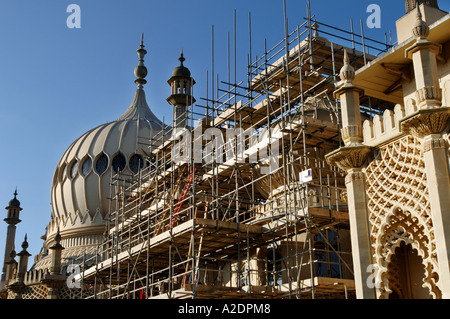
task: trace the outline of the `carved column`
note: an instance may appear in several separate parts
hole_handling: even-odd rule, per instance
[[[417,22],[413,29],[413,33],[417,39],[416,43],[406,51],[406,55],[413,61],[417,90],[418,111],[402,120],[401,124],[403,132],[411,134],[422,141],[424,159],[427,176],[427,184],[430,196],[431,215],[436,239],[437,257],[439,268],[439,285],[444,299],[450,298],[450,178],[448,162],[447,145],[442,135],[448,124],[450,117],[450,108],[442,105],[442,95],[437,70],[437,57],[441,51],[441,45],[428,41],[429,28],[423,20],[418,6]]]
[[[329,164],[338,167],[347,172],[346,180],[351,238],[353,264],[354,276],[356,291],[358,299],[373,299],[377,297],[373,288],[367,285],[368,278],[371,274],[367,272],[368,267],[373,264],[371,250],[370,234],[369,230],[367,204],[365,182],[362,167],[368,155],[372,150],[370,147],[363,145],[362,127],[360,111],[360,96],[363,92],[352,83],[356,73],[350,64],[346,50],[344,53],[344,66],[340,72],[340,77],[342,81],[338,89],[335,93],[335,97],[341,101],[342,121],[343,127],[341,132],[345,146],[327,154],[326,159]]]
[[[370,147],[361,145],[359,146],[343,147],[327,155],[327,160],[330,165],[337,166],[348,173],[345,180],[347,192],[351,238],[354,277],[357,296],[358,299],[376,299],[376,294],[374,288],[366,284],[371,273],[367,271],[374,262],[372,257],[369,225],[368,220],[367,199],[366,194],[365,177],[361,167],[364,163],[367,156],[371,151]]]
[[[450,180],[448,164],[447,151],[448,146],[440,134],[432,134],[424,137],[424,159],[427,175],[427,181],[430,197],[431,213],[436,240],[437,256],[439,268],[439,286],[442,292],[442,297],[446,299],[450,298]]]
[[[50,274],[46,274],[41,282],[48,287],[48,292],[47,299],[58,299],[58,293],[60,288],[62,288],[67,279],[67,276],[61,275],[61,261],[62,251],[64,248],[60,243],[62,239],[58,227],[57,233],[55,237],[55,244],[48,249],[51,251],[51,257]]]
[[[27,249],[28,247],[27,236],[25,235],[24,243],[23,241],[22,246],[23,250],[16,255],[19,257],[17,268],[16,279],[9,285],[8,284],[8,288],[15,293],[15,299],[22,299],[22,293],[26,286],[25,283],[25,277],[27,272],[28,262],[28,258],[32,255],[28,253]]]

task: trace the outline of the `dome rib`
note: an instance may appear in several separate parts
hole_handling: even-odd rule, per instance
[[[150,109],[146,101],[145,93],[142,88],[137,88],[136,92],[132,103],[122,116],[117,119],[117,121],[126,120],[147,120],[157,125],[162,125],[161,121],[156,117]]]

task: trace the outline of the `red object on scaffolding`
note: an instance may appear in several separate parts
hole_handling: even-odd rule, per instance
[[[190,187],[192,183],[194,174],[196,172],[197,168],[195,168],[193,172],[191,172],[185,185],[182,191],[182,193],[176,207],[175,208],[172,219],[171,223],[168,225],[167,230],[169,230],[171,226],[172,227],[176,220],[176,217],[181,209],[183,202]]]

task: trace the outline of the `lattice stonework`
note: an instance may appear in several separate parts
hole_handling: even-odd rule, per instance
[[[26,287],[22,295],[22,299],[46,299],[48,294],[48,289],[46,286],[42,285],[31,285]]]
[[[81,299],[81,291],[80,289],[72,288],[68,288],[67,286],[63,286],[58,292],[58,298],[61,299]]]
[[[426,174],[421,142],[412,136],[406,136],[381,148],[376,159],[369,164],[365,171],[366,177],[370,228],[374,261],[377,267],[376,280],[380,285],[377,292],[379,298],[387,298],[393,290],[397,291],[397,284],[392,273],[392,265],[390,274],[388,267],[396,248],[403,242],[412,245],[422,259],[425,270],[425,276],[423,287],[428,288],[431,296],[435,298],[440,298],[440,291],[438,287],[438,272],[435,239],[432,223],[428,188],[426,182]]]

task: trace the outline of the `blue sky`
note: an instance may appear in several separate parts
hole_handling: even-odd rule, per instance
[[[43,242],[39,237],[44,234],[45,228],[50,219],[50,189],[55,167],[67,147],[86,131],[100,124],[117,119],[131,103],[135,89],[133,70],[137,63],[136,51],[142,31],[148,53],[145,60],[149,73],[145,87],[148,103],[156,115],[167,122],[172,120],[172,108],[165,100],[169,93],[168,80],[172,71],[179,64],[177,60],[182,47],[189,68],[197,83],[194,91],[197,101],[206,96],[206,71],[211,72],[211,26],[214,25],[215,70],[223,81],[227,78],[227,31],[233,41],[233,17],[235,8],[237,15],[237,49],[238,81],[246,79],[247,56],[249,49],[248,14],[252,16],[252,53],[259,56],[263,53],[265,37],[270,48],[284,37],[283,0],[231,0],[225,1],[207,0],[177,1],[131,0],[127,1],[97,0],[39,0],[1,0],[0,5],[0,151],[0,206],[6,207],[17,185],[22,208],[21,221],[17,228],[16,247],[18,251],[25,234],[28,233],[29,253],[38,254]],[[404,1],[387,0],[353,1],[311,0],[311,8],[318,21],[350,30],[350,18],[358,32],[360,18],[364,23],[369,15],[365,10],[370,3],[378,4],[381,9],[381,29],[365,29],[365,36],[384,41],[384,33],[391,31],[395,41],[395,21],[405,13]],[[306,16],[306,0],[286,0],[289,28],[291,32]],[[73,2],[81,7],[81,29],[68,29],[66,7]],[[0,223],[0,260],[2,264],[6,224]],[[441,10],[450,11],[450,1],[439,0]]]

